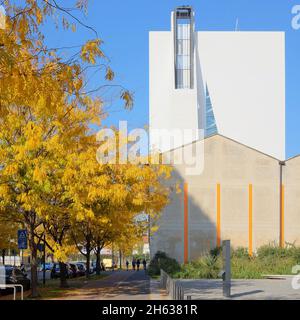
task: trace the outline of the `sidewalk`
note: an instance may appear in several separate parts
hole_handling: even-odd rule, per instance
[[[209,280],[205,279],[195,280],[180,280],[185,290],[185,297],[188,295],[192,296],[192,300],[221,300],[225,299],[244,300],[300,300],[300,290],[296,290],[292,288],[292,275],[284,279],[280,278],[276,279],[254,279],[232,280],[231,294],[231,298],[224,298],[222,292],[222,280]]]
[[[160,288],[160,282],[159,280],[155,280],[151,279],[150,282],[150,300],[170,300],[170,296],[166,293],[166,291]]]
[[[109,276],[104,279],[91,281],[81,288],[71,294],[57,299],[62,300],[168,300],[169,298],[159,287],[159,281],[150,279],[150,277],[142,270],[138,272],[136,271],[122,271],[115,271]]]

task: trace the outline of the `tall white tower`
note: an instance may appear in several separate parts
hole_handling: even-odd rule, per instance
[[[171,15],[171,32],[150,32],[150,141],[151,147],[164,151],[199,139],[201,135],[197,130],[204,127],[203,122],[203,108],[205,98],[203,92],[203,82],[201,78],[201,71],[198,70],[196,53],[197,47],[196,43],[197,39],[194,27],[194,13],[191,7],[178,7]],[[172,145],[169,145],[169,135],[183,130],[192,130],[190,135],[182,136],[183,140],[173,140]]]
[[[171,14],[171,32],[150,32],[150,89],[150,108],[149,112],[150,142],[151,147],[164,151],[202,138],[202,132],[206,136],[218,133],[281,160],[285,160],[285,34],[281,32],[243,32],[239,31],[225,32],[196,32],[194,28],[194,13],[191,7],[178,7]],[[182,141],[178,140],[170,148],[168,136],[174,131],[190,129],[194,132],[194,136],[186,136]]]

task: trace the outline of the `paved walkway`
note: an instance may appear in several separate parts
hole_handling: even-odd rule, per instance
[[[300,300],[300,289],[298,290],[293,289],[291,282],[293,277],[289,276],[284,279],[270,279],[248,280],[232,280],[231,297],[230,299],[243,300],[289,300]],[[192,296],[192,300],[196,299],[203,300],[227,299],[222,296],[222,280],[182,280],[180,281],[185,289],[185,296],[190,295]]]
[[[169,299],[167,295],[162,292],[159,288],[159,282],[151,280],[149,276],[142,270],[140,271],[114,271],[111,275],[106,278],[89,282],[84,287],[73,292],[71,294],[59,299],[70,300],[157,300]]]

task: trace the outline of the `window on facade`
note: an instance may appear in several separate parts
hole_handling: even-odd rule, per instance
[[[205,137],[210,136],[217,133],[218,132],[215,119],[213,108],[211,100],[208,89],[206,86],[206,97],[205,116],[206,121],[205,126]]]
[[[190,8],[178,8],[175,13],[175,71],[175,89],[185,89],[192,88],[192,51],[193,45],[191,37],[193,25],[192,24],[192,13]]]

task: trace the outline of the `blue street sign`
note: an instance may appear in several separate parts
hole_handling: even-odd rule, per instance
[[[43,252],[44,250],[44,244],[38,244],[37,247],[38,251]]]
[[[25,230],[18,230],[18,248],[21,249],[27,249],[27,231]]]

